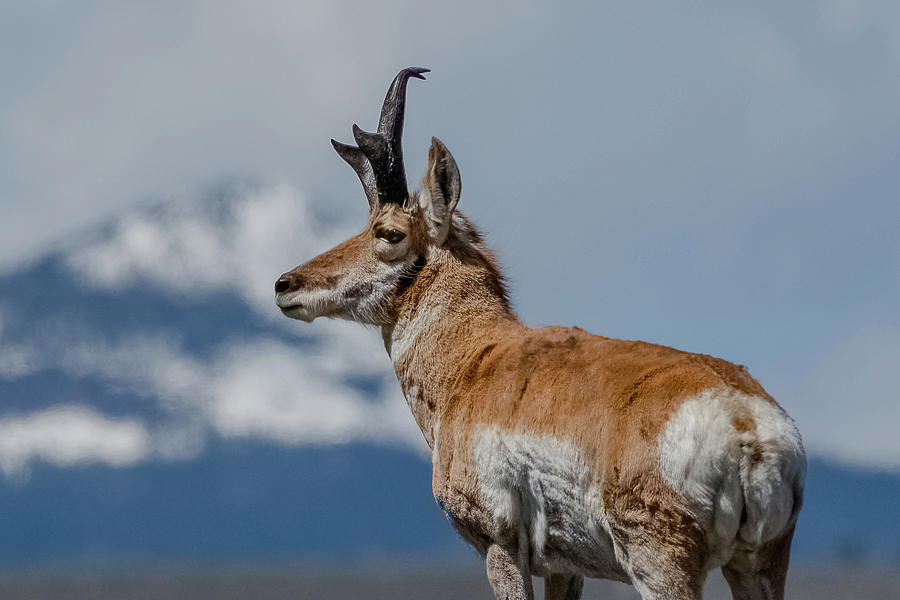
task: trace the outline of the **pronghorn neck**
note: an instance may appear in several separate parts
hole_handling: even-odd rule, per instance
[[[433,433],[440,410],[466,364],[483,347],[522,324],[511,310],[500,276],[489,251],[478,245],[464,244],[467,240],[458,236],[446,247],[430,252],[425,265],[398,301],[396,320],[382,328],[384,342],[404,394],[429,446],[433,446]]]

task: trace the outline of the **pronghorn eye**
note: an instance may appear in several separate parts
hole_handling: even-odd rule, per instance
[[[406,236],[406,234],[400,231],[392,229],[380,229],[375,232],[375,236],[386,241],[389,243],[394,244],[398,243],[403,240]]]

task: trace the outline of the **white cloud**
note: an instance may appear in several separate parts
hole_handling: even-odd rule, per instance
[[[204,203],[188,197],[174,198],[162,205],[152,214],[133,212],[117,220],[111,233],[89,242],[72,244],[63,250],[71,268],[96,286],[114,290],[133,282],[145,280],[186,296],[225,291],[236,291],[262,314],[275,315],[273,284],[278,275],[325,248],[329,240],[338,239],[347,232],[325,226],[313,218],[306,199],[288,185],[260,188],[246,188],[229,194],[220,200],[211,199]]]
[[[85,407],[63,405],[23,416],[11,416],[0,418],[0,471],[9,476],[22,474],[33,460],[41,460],[60,466],[70,466],[95,462],[102,462],[115,467],[130,466],[148,457],[151,451],[150,436],[140,422],[132,419],[111,419]]]
[[[53,11],[23,8],[3,17],[7,27],[33,32],[22,39],[16,31],[0,31],[4,55],[19,56],[9,69],[17,76],[0,90],[0,154],[6,167],[0,181],[9,212],[0,223],[0,264],[11,255],[17,258],[76,226],[84,226],[122,205],[169,192],[174,186],[234,176],[278,176],[298,162],[296,139],[307,135],[311,125],[301,118],[310,113],[321,114],[334,104],[332,96],[338,88],[350,95],[357,90],[363,65],[351,58],[352,46],[330,43],[330,33],[309,17],[326,18],[337,11],[328,2],[302,10],[289,4],[263,11],[247,6],[188,2],[176,7],[110,6],[102,10],[59,6]],[[42,31],[40,49],[31,46],[34,31]],[[340,86],[321,85],[321,78],[340,81]],[[327,149],[327,137],[319,133],[320,146]]]
[[[123,302],[143,284],[185,296],[238,292],[257,313],[273,318],[272,326],[290,330],[301,327],[315,342],[290,344],[264,337],[224,344],[204,358],[184,351],[179,342],[164,331],[156,335],[127,335],[114,342],[73,324],[57,323],[55,327],[38,327],[28,341],[16,344],[16,354],[6,353],[1,373],[12,379],[36,368],[56,368],[76,376],[98,378],[166,414],[164,424],[148,433],[147,446],[157,457],[182,458],[198,454],[209,436],[253,438],[289,444],[334,444],[360,440],[422,447],[422,439],[403,401],[378,334],[353,323],[325,321],[302,325],[284,318],[274,306],[272,286],[277,276],[350,232],[317,224],[299,193],[285,185],[265,188],[245,188],[221,199],[175,198],[163,205],[127,214],[91,238],[66,245],[61,253],[82,282],[107,290],[123,290]],[[380,382],[382,392],[375,397],[349,383],[353,378]],[[54,461],[81,457],[77,446],[60,446]],[[40,357],[40,364],[14,359],[18,355]]]
[[[348,135],[351,119],[374,119],[370,88],[384,94],[385,79],[410,62],[455,56],[461,39],[478,41],[494,28],[519,25],[534,9],[522,5],[514,13],[469,2],[469,14],[458,4],[427,6],[405,0],[370,6],[337,2],[222,3],[199,0],[167,5],[54,6],[50,11],[32,3],[4,11],[0,24],[0,66],[5,78],[0,92],[0,191],[4,198],[0,223],[0,268],[14,264],[61,236],[86,226],[122,206],[167,193],[179,185],[193,186],[235,177],[288,179],[300,175],[306,180],[324,173],[345,173],[349,190],[352,180],[328,145],[328,136]]]
[[[209,436],[263,439],[284,444],[338,444],[354,440],[403,444],[419,450],[424,444],[393,377],[384,366],[389,363],[376,336],[351,323],[328,323],[321,329],[322,339],[314,344],[291,345],[273,339],[262,338],[226,345],[204,360],[183,351],[179,344],[164,337],[129,336],[114,344],[87,334],[76,340],[74,331],[64,334],[72,340],[65,347],[54,348],[51,340],[36,340],[30,351],[44,355],[44,367],[58,368],[75,376],[99,378],[112,387],[133,395],[165,416],[161,425],[151,430],[146,439],[147,451],[164,458],[187,458],[200,452]],[[50,460],[63,465],[68,455],[72,463],[93,458],[115,465],[126,465],[96,455],[84,454],[77,442],[81,434],[74,428],[75,442],[60,445]],[[382,390],[376,395],[359,390],[348,381],[357,376],[377,381]],[[44,422],[27,417],[19,427],[41,426]],[[65,429],[54,430],[65,438]]]
[[[261,437],[293,444],[331,444],[357,440],[399,442],[421,445],[422,439],[396,386],[388,386],[389,392],[374,400],[368,399],[342,381],[342,377],[351,374],[343,368],[329,374],[320,364],[335,358],[334,352],[310,353],[275,341],[261,340],[254,343],[230,349],[213,363],[209,372],[210,395],[207,406],[207,413],[215,430],[225,437]],[[349,354],[348,349],[363,351],[359,346],[346,346],[342,353]]]
[[[641,6],[584,3],[573,10],[537,3],[520,3],[515,11],[474,2],[428,4],[394,0],[370,6],[329,1],[257,4],[193,2],[154,6],[115,4],[44,9],[28,3],[0,19],[0,66],[7,75],[0,93],[0,190],[4,197],[0,227],[0,265],[10,266],[61,236],[91,223],[122,206],[167,193],[179,185],[196,186],[223,178],[246,177],[310,182],[317,189],[355,190],[353,177],[327,147],[327,136],[348,136],[351,121],[370,126],[387,79],[398,66],[419,62],[435,69],[435,81],[415,92],[425,97],[410,116],[407,140],[423,145],[431,134],[452,135],[468,148],[464,158],[483,179],[513,158],[519,173],[539,172],[559,148],[593,182],[595,164],[605,164],[610,172],[643,172],[650,157],[661,164],[675,152],[685,156],[675,167],[703,161],[710,147],[740,153],[731,125],[749,135],[761,123],[772,121],[788,129],[734,160],[759,175],[787,160],[765,158],[782,147],[820,167],[825,151],[848,137],[839,124],[850,121],[863,138],[892,138],[898,87],[891,75],[900,59],[900,14],[894,2],[824,2],[818,14],[763,4],[717,11],[677,9],[664,2]],[[535,179],[525,176],[521,184],[506,181],[485,187],[486,197],[508,190],[520,208],[544,206],[541,194],[527,193]],[[818,137],[805,127],[789,127],[811,101],[815,125],[835,116]],[[531,153],[498,152],[516,146],[531,148]],[[567,194],[590,197],[596,186]],[[609,196],[629,191],[627,178]],[[539,230],[543,224],[537,217],[528,229]],[[413,145],[406,158],[419,162]],[[845,38],[868,42],[848,47]],[[599,145],[591,131],[603,131]]]
[[[172,412],[181,412],[203,393],[202,387],[203,381],[199,375],[206,367],[202,361],[182,353],[177,342],[164,337],[129,336],[116,343],[111,343],[87,333],[73,331],[64,333],[69,340],[64,346],[53,347],[49,340],[36,340],[48,366],[52,366],[79,377],[99,377],[140,397],[158,400],[162,409]]]
[[[320,342],[312,346],[292,345],[266,338],[228,345],[205,361],[186,354],[175,344],[162,338],[133,337],[114,345],[93,341],[74,345],[62,355],[61,365],[72,373],[100,376],[133,392],[149,396],[178,418],[201,423],[209,430],[224,437],[260,438],[289,444],[334,444],[355,439],[419,444],[421,439],[391,375],[384,366],[389,363],[382,348],[372,338],[357,335],[350,324],[336,324]],[[347,383],[351,376],[367,376],[381,379],[387,390],[376,398],[368,397]]]
[[[274,306],[272,286],[277,274],[310,257],[324,248],[323,238],[343,235],[317,225],[299,194],[287,186],[264,189],[248,189],[220,204],[175,201],[153,215],[128,215],[115,224],[112,234],[66,250],[68,265],[94,285],[113,290],[139,280],[185,295],[237,290],[260,314],[275,316],[279,327],[303,327],[319,336],[314,347],[292,346],[265,339],[223,347],[208,363],[180,352],[175,344],[164,338],[132,338],[111,348],[96,340],[72,341],[60,359],[74,373],[101,375],[155,396],[163,402],[189,406],[203,414],[212,430],[223,436],[260,437],[288,443],[337,443],[354,439],[383,440],[420,438],[397,389],[383,345],[372,331],[351,323],[331,322],[301,325],[283,318]],[[362,375],[374,376],[390,384],[391,396],[372,401],[347,384],[347,378]]]

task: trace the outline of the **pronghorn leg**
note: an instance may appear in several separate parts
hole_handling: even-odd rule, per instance
[[[499,600],[534,600],[533,591],[530,571],[525,559],[518,551],[498,544],[492,544],[488,549],[486,556],[487,575],[495,596]]]
[[[707,552],[705,534],[691,514],[673,507],[678,502],[677,498],[664,498],[670,509],[658,498],[645,492],[655,487],[649,485],[645,487],[637,486],[630,489],[624,486],[614,488],[604,499],[605,506],[615,508],[616,516],[608,521],[613,540],[615,555],[643,600],[700,600],[706,573],[705,564]]]
[[[546,578],[545,585],[545,600],[578,600],[581,598],[584,579],[580,576],[574,575],[554,574]]]
[[[766,544],[751,556],[742,553],[737,555],[726,565],[722,567],[723,574],[730,587],[734,600],[780,600],[784,599],[785,583],[788,569],[790,549],[793,533],[793,527],[780,538]]]
[[[684,546],[669,543],[670,541],[648,536],[634,536],[640,541],[624,546],[624,552],[631,581],[643,600],[701,600],[705,573],[700,564],[700,555],[695,549],[689,550]]]
[[[642,600],[701,600],[702,594],[703,581],[698,581],[695,577],[685,574],[671,574],[668,579],[657,577],[632,577],[632,584],[640,594]]]

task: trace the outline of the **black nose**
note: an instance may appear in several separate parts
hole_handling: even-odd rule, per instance
[[[281,293],[287,291],[289,288],[291,283],[289,279],[283,276],[277,280],[275,284],[275,293]]]

